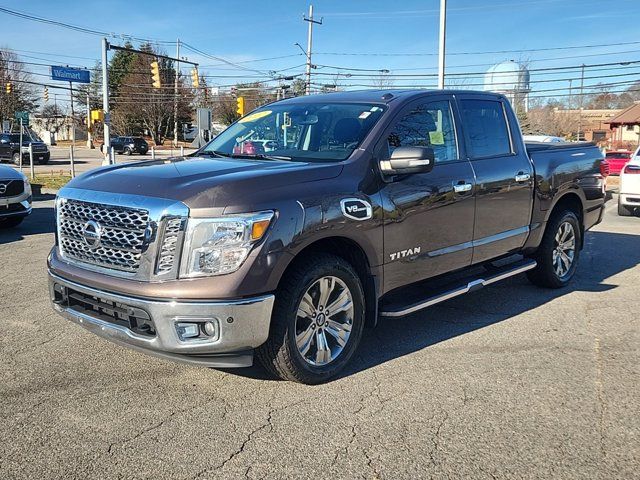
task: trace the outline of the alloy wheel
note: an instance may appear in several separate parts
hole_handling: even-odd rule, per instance
[[[353,325],[354,311],[354,301],[350,290],[342,280],[333,276],[325,276],[314,282],[306,291],[299,304],[296,317],[295,340],[298,351],[306,362],[314,366],[322,366],[330,364],[341,354],[348,342]]]
[[[570,271],[574,261],[576,249],[576,237],[573,225],[569,222],[563,222],[559,227],[555,237],[554,245],[554,249],[552,253],[552,262],[555,273],[560,278],[566,276]]]

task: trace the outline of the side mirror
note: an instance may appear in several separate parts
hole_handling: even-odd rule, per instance
[[[380,168],[383,173],[387,175],[396,175],[416,173],[428,173],[433,169],[435,161],[434,152],[432,148],[426,147],[398,147],[392,153],[389,159],[380,161]]]

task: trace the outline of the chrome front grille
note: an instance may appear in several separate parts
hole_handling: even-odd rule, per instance
[[[162,244],[158,257],[158,261],[156,270],[156,274],[163,275],[172,271],[174,266],[176,263],[176,254],[178,247],[178,242],[180,234],[183,228],[183,218],[170,218],[166,220]]]
[[[58,221],[59,243],[63,257],[97,266],[133,273],[139,268],[144,247],[145,233],[149,224],[149,214],[147,210],[125,207],[100,204],[69,199],[67,199],[58,205]],[[91,220],[99,226],[99,240],[93,244],[87,241],[86,226]]]

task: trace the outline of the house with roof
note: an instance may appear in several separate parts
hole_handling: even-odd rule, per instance
[[[622,111],[605,122],[609,127],[612,133],[611,138],[612,144],[619,148],[621,147],[630,148],[640,145],[640,102],[635,102],[633,105]]]

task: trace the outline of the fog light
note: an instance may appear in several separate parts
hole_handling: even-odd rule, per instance
[[[181,340],[185,340],[185,339],[198,337],[200,333],[199,329],[199,325],[196,323],[190,323],[182,322],[176,324],[176,328],[178,336]]]
[[[204,323],[203,328],[205,334],[211,337],[213,337],[217,336],[217,324],[211,321],[208,321]]]

